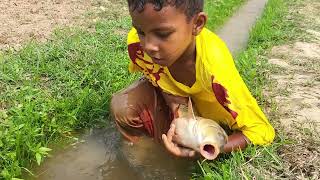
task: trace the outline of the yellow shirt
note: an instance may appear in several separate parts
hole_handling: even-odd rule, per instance
[[[162,66],[155,64],[149,56],[141,50],[138,34],[133,27],[128,36],[127,42],[128,44],[128,51],[130,59],[129,70],[131,72],[140,71],[154,86],[159,87],[166,93],[187,97],[191,97],[200,116],[214,120],[221,124],[227,125],[233,130],[239,130],[254,144],[262,145],[271,143],[274,139],[275,133],[273,128],[268,121],[266,117],[249,91],[239,74],[235,66],[229,51],[222,40],[213,33],[207,29],[203,29],[200,34],[196,37],[196,80],[191,88],[175,80],[171,75],[167,67]]]

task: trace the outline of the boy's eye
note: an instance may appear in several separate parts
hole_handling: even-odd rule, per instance
[[[158,36],[160,38],[164,39],[169,37],[172,33],[173,32],[156,32],[156,36]]]
[[[145,33],[141,31],[137,31],[138,35],[143,36],[145,35]]]

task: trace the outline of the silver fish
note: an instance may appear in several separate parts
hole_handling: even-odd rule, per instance
[[[213,120],[204,118],[199,116],[195,116],[195,114],[192,105],[191,99],[189,98],[188,106],[184,105],[180,105],[178,112],[179,117],[173,120],[173,124],[174,124],[176,128],[175,132],[178,138],[179,139],[174,140],[179,144],[186,147],[190,148],[198,152],[205,158],[211,160],[215,159],[219,154],[222,150],[224,145],[227,143],[228,137],[226,133],[222,127],[217,123]]]

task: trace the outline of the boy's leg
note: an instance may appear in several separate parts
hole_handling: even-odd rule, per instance
[[[167,133],[170,126],[172,120],[169,109],[159,89],[155,88],[150,82],[143,78],[135,82],[127,88],[113,95],[111,102],[111,112],[113,115],[118,128],[122,135],[128,140],[132,142],[136,142],[139,138],[139,136],[146,135],[152,137],[160,142],[162,133]]]

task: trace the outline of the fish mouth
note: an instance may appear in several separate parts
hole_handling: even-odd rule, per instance
[[[205,158],[209,160],[213,160],[217,157],[220,152],[220,148],[215,144],[209,143],[203,143],[200,147],[200,154]]]

